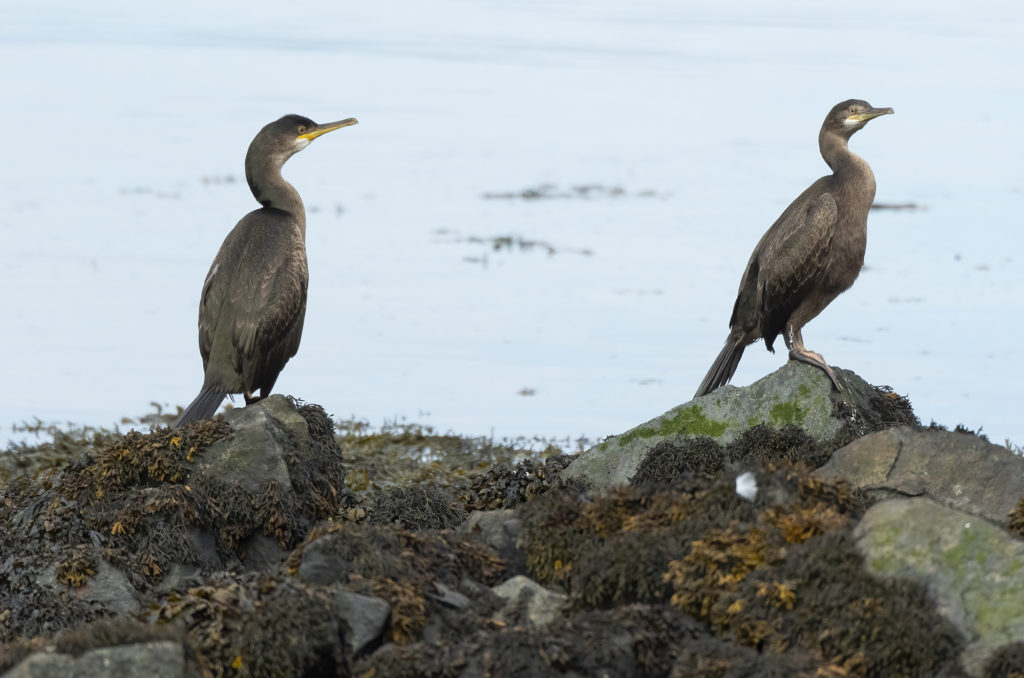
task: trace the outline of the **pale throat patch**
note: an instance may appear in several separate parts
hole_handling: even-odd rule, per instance
[[[864,121],[852,117],[848,117],[843,120],[843,125],[846,127],[851,127],[856,126],[864,122]]]

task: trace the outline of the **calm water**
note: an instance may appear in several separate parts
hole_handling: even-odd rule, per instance
[[[4,150],[0,167],[0,426],[8,438],[12,423],[34,418],[102,425],[150,410],[149,403],[186,404],[202,383],[195,327],[199,288],[222,238],[254,202],[241,176],[244,150],[261,125],[291,111],[323,121],[356,115],[362,123],[318,140],[285,168],[307,204],[310,294],[302,347],[278,380],[277,389],[372,422],[400,416],[468,434],[602,436],[619,432],[689,399],[723,342],[738,280],[754,243],[791,199],[827,169],[815,149],[818,126],[832,104],[854,96],[897,110],[856,135],[851,145],[876,171],[879,203],[916,203],[920,210],[872,212],[865,273],[804,332],[808,345],[839,365],[909,396],[922,420],[981,427],[995,440],[1024,442],[1019,337],[1024,331],[1022,212],[1024,12],[1019,3],[857,3],[739,3],[710,10],[675,1],[546,3],[522,0],[353,3],[185,2],[154,10],[136,2],[13,2],[0,1],[0,120]],[[785,358],[755,345],[745,355],[733,383],[744,385],[777,368]],[[547,185],[558,195],[592,184],[589,196],[532,200],[483,197]],[[495,250],[485,241],[498,235],[546,243],[553,248]]]

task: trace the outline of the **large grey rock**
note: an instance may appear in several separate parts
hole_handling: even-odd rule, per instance
[[[828,443],[840,434],[845,423],[857,427],[858,421],[844,421],[842,413],[855,420],[860,412],[869,410],[878,391],[849,370],[835,369],[845,389],[841,392],[834,391],[828,377],[821,370],[802,363],[791,361],[777,371],[744,388],[725,386],[705,396],[694,399],[620,435],[612,436],[585,452],[562,472],[567,477],[583,477],[598,491],[628,483],[640,463],[655,445],[662,441],[704,435],[723,445],[733,441],[749,428],[763,423],[776,428],[794,425],[801,427],[812,439]]]
[[[495,615],[495,619],[502,622],[507,622],[515,618],[517,608],[526,597],[526,620],[529,625],[537,627],[547,625],[559,617],[568,600],[566,595],[549,590],[525,576],[517,575],[491,589],[495,594],[507,602]]]
[[[868,569],[877,575],[907,577],[923,582],[936,599],[939,611],[962,631],[968,643],[960,659],[964,667],[972,676],[981,676],[984,662],[1001,646],[1024,639],[1024,543],[983,519],[945,507],[928,498],[885,499],[868,510],[855,530],[858,547],[864,555]]]
[[[333,607],[339,616],[347,623],[349,630],[347,641],[349,648],[354,655],[358,654],[371,643],[379,638],[390,617],[391,607],[387,602],[381,599],[341,590],[335,597]]]
[[[296,448],[305,448],[311,445],[307,422],[284,395],[273,395],[252,405],[227,411],[223,419],[231,426],[233,435],[210,445],[199,459],[193,478],[209,477],[229,486],[238,486],[250,492],[258,492],[266,481],[274,481],[283,487],[290,488],[291,482],[285,457]]]
[[[821,478],[832,481],[843,480],[876,496],[913,496],[926,495],[947,506],[1005,524],[1009,512],[1024,495],[1024,458],[1015,455],[1004,447],[992,444],[972,434],[935,430],[915,430],[904,426],[867,435],[836,451],[828,463],[815,472]]]
[[[179,643],[168,641],[159,641],[95,649],[84,653],[77,657],[49,652],[34,653],[6,672],[0,678],[136,678],[142,676],[149,678],[183,678],[185,674],[185,651]]]

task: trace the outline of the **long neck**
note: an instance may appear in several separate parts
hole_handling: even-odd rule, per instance
[[[835,177],[839,179],[845,179],[844,183],[850,183],[862,189],[869,190],[871,195],[868,199],[873,198],[874,190],[874,176],[868,164],[859,156],[851,152],[848,147],[848,137],[823,128],[819,135],[819,146],[822,157],[833,171]]]
[[[819,144],[822,156],[833,172],[830,183],[833,196],[840,206],[841,215],[847,222],[860,224],[860,230],[864,230],[868,211],[874,199],[876,186],[873,173],[867,162],[848,149],[848,137],[823,128],[819,137]]]
[[[305,216],[303,203],[296,189],[284,179],[281,173],[281,167],[287,158],[271,155],[265,155],[251,150],[246,156],[245,171],[248,184],[256,200],[265,207],[278,209],[290,213],[304,224]]]
[[[819,135],[819,146],[822,157],[834,173],[840,173],[859,158],[848,149],[848,138],[823,127]]]

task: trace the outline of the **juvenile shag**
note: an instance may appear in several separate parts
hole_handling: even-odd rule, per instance
[[[866,245],[866,220],[875,192],[875,180],[868,163],[848,150],[848,139],[871,119],[894,112],[892,108],[873,108],[865,101],[849,100],[838,104],[827,114],[819,134],[819,151],[833,173],[819,179],[790,204],[755,247],[742,278],[730,322],[731,330],[725,345],[697,390],[695,398],[707,394],[731,380],[746,346],[763,338],[769,351],[774,352],[773,342],[781,332],[791,358],[817,366],[827,374],[838,391],[843,389],[834,372],[820,354],[805,349],[801,333],[803,326],[817,315],[834,299],[853,284],[862,268]]]
[[[288,115],[263,127],[250,144],[245,160],[245,174],[250,189],[262,207],[244,216],[226,237],[211,266],[202,289],[199,312],[199,345],[205,376],[201,392],[172,425],[175,429],[189,422],[212,417],[228,393],[242,393],[247,405],[269,395],[277,378],[287,361],[296,354],[300,341],[307,299],[308,272],[305,245],[305,210],[297,190],[280,175],[285,161],[323,134],[358,123],[354,117],[321,126],[299,115]]]

